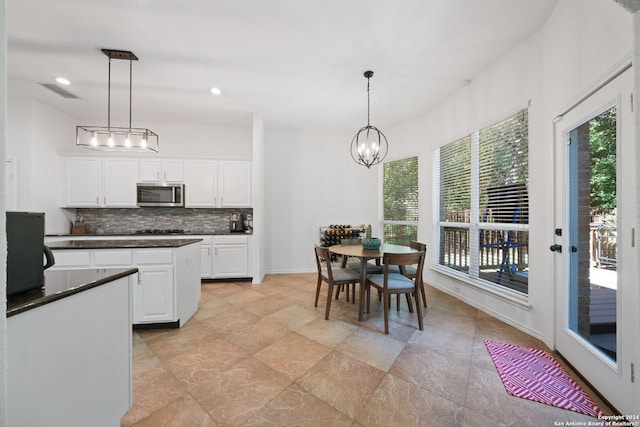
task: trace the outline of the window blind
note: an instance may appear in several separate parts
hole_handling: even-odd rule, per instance
[[[517,223],[528,223],[528,115],[527,110],[521,110],[515,114],[491,126],[479,130],[479,156],[478,175],[479,207],[479,222]]]
[[[470,222],[471,198],[471,136],[467,136],[440,148],[440,221],[449,222]]]
[[[437,156],[438,168],[436,179],[439,184],[439,219],[438,228],[440,265],[467,275],[478,282],[489,283],[527,295],[528,289],[528,111],[524,109],[492,125],[473,132],[469,135],[440,148]]]

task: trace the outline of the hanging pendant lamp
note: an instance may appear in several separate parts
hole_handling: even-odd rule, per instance
[[[158,135],[149,129],[132,127],[132,62],[138,59],[136,55],[129,51],[102,49],[103,53],[109,58],[108,73],[108,111],[107,126],[76,126],[76,145],[93,150],[136,152],[153,152],[158,153],[159,149]],[[129,60],[129,127],[117,127],[111,126],[111,59]]]
[[[368,168],[381,162],[386,157],[388,150],[388,143],[384,134],[374,126],[370,126],[370,106],[369,79],[374,75],[373,71],[365,71],[364,76],[367,80],[367,125],[359,130],[352,140],[351,145],[351,155],[355,162]]]

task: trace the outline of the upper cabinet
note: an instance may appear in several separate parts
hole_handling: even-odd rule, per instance
[[[138,173],[138,161],[134,159],[72,158],[68,158],[67,163],[67,179],[66,206],[71,207],[136,207],[136,189],[135,184]]]
[[[67,160],[67,183],[66,206],[75,207],[97,207],[101,206],[102,194],[102,160],[97,158],[73,158]]]
[[[137,207],[136,182],[185,182],[185,208],[236,208],[252,206],[251,161],[151,159],[122,158],[70,157],[67,160],[67,181],[65,203],[65,207]]]
[[[185,202],[185,207],[251,207],[251,161],[224,161],[202,160],[185,160],[185,191],[186,195]]]
[[[251,162],[245,161],[220,161],[218,165],[220,207],[251,207],[251,183]]]
[[[183,182],[184,178],[184,167],[183,160],[175,159],[141,159],[139,162],[139,169],[138,182]]]
[[[218,207],[218,182],[217,161],[207,160],[187,160],[185,163],[185,207]]]

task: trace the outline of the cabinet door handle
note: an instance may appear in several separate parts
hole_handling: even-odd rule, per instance
[[[141,285],[141,275],[138,271],[137,276],[137,281],[138,285]]]
[[[99,196],[96,196],[96,204],[99,205],[100,204],[99,200]]]
[[[165,182],[167,178],[166,175],[167,175],[165,171],[164,174],[164,178]]]

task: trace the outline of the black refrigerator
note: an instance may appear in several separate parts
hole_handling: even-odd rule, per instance
[[[45,225],[44,213],[26,212],[6,212],[7,258],[7,283],[6,292],[7,296],[40,288],[44,285],[44,270],[55,264],[50,250],[44,244]]]

